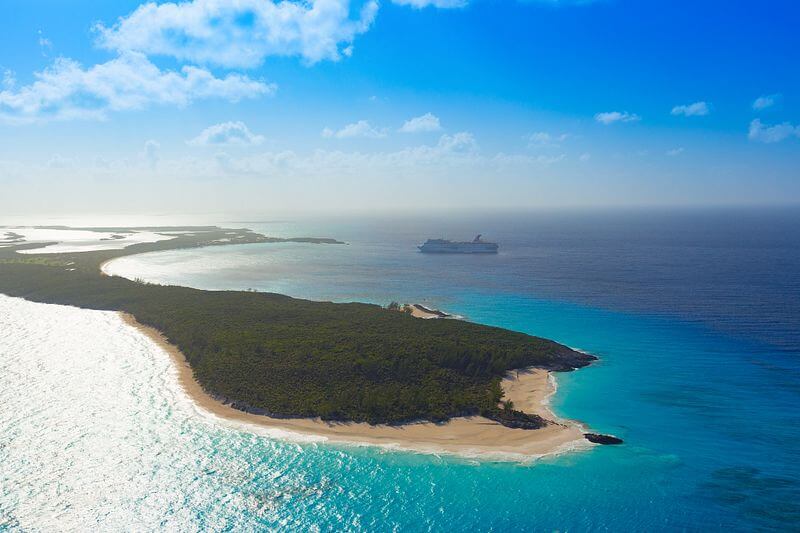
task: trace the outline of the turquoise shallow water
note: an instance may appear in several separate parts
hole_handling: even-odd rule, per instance
[[[76,432],[55,482],[46,476],[49,497],[63,504],[62,518],[81,510],[88,522],[114,529],[173,527],[179,529],[296,529],[498,531],[609,531],[792,530],[800,523],[800,368],[798,364],[796,300],[799,257],[795,219],[748,213],[687,223],[665,216],[657,225],[638,218],[624,220],[515,218],[436,222],[448,232],[477,227],[501,240],[500,257],[436,258],[413,253],[413,243],[428,236],[424,227],[381,221],[324,221],[247,225],[272,234],[313,234],[347,239],[350,246],[262,245],[162,253],[133,257],[112,264],[112,271],[151,280],[218,289],[251,287],[318,299],[373,301],[425,301],[474,320],[546,336],[600,356],[597,365],[558,377],[559,391],[552,401],[558,413],[626,439],[622,447],[601,447],[525,465],[477,462],[461,459],[276,440],[198,416],[166,376],[169,362],[143,347],[144,357],[127,344],[141,342],[120,334],[119,358],[84,361],[85,368],[57,368],[58,380],[84,382],[87,372],[131,384],[114,395],[115,431],[104,438],[84,409],[74,409],[64,420],[46,407],[52,383],[33,379],[41,374],[29,369],[28,397],[13,408],[5,400],[20,397],[7,378],[0,410],[5,426],[17,427],[0,441],[3,466],[0,521],[47,530],[46,498],[39,507],[26,503],[26,466],[62,457],[61,440],[48,431],[55,421]],[[31,340],[0,337],[0,359],[5,364],[1,379],[24,372],[14,364]],[[92,438],[126,452],[111,463],[124,474],[119,482],[87,473],[108,466],[106,457],[94,450]],[[96,332],[123,327],[101,313],[85,319]],[[14,311],[32,318],[8,325],[18,332],[24,322],[35,333],[39,307]],[[49,368],[58,361],[41,341],[37,368]],[[60,488],[89,482],[92,488],[75,498]],[[745,232],[729,230],[746,216],[761,223]],[[84,337],[74,348],[78,354],[97,344]],[[48,436],[40,450],[20,445]],[[78,468],[87,455],[97,468]],[[19,420],[32,418],[40,422],[25,429]],[[85,452],[71,456],[72,445]]]

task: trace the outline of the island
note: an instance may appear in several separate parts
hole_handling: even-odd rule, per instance
[[[307,433],[348,437],[365,442],[418,442],[442,445],[443,449],[479,449],[533,452],[566,444],[588,432],[578,425],[558,420],[544,404],[553,390],[547,373],[570,371],[590,364],[596,357],[543,338],[462,320],[427,320],[372,304],[310,301],[272,293],[245,291],[209,291],[177,286],[164,286],[103,274],[102,265],[118,257],[156,251],[237,244],[290,242],[342,244],[334,239],[268,237],[249,230],[205,227],[101,228],[107,232],[151,231],[172,237],[166,240],[134,244],[120,249],[64,253],[31,253],[47,243],[16,242],[0,248],[0,292],[32,301],[122,312],[128,321],[162,344],[176,358],[184,387],[208,410],[227,417],[272,424]],[[553,436],[546,446],[520,446],[532,429]],[[434,435],[415,435],[437,427],[445,429]],[[592,433],[591,442],[602,442]]]

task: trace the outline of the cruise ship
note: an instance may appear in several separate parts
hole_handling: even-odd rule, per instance
[[[429,239],[423,244],[417,247],[423,253],[457,253],[461,254],[484,253],[498,253],[498,244],[490,242],[483,241],[479,233],[472,242],[458,242],[442,239]]]

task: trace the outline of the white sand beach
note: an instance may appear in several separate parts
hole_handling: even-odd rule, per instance
[[[555,388],[549,372],[541,369],[532,369],[510,373],[502,382],[505,398],[513,401],[516,409],[541,416],[553,422],[542,429],[534,430],[512,429],[480,416],[455,418],[444,424],[424,422],[399,426],[371,425],[364,423],[331,423],[316,419],[280,419],[243,412],[220,402],[208,395],[194,378],[192,371],[183,354],[156,330],[138,323],[132,316],[121,313],[125,321],[145,334],[169,354],[178,370],[181,385],[198,407],[205,411],[228,420],[283,430],[303,435],[324,437],[327,441],[364,445],[375,445],[397,449],[437,454],[453,454],[467,457],[519,461],[591,446],[583,437],[584,429],[579,422],[559,419],[549,408],[548,401]]]

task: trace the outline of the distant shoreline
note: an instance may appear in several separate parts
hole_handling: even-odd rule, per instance
[[[593,446],[584,437],[585,428],[576,421],[560,419],[549,409],[549,400],[556,391],[555,382],[550,372],[542,369],[513,370],[502,382],[505,398],[514,402],[515,408],[531,414],[537,414],[552,422],[543,428],[534,430],[512,429],[480,416],[452,418],[449,422],[439,424],[424,422],[396,426],[353,423],[326,422],[319,419],[295,418],[276,418],[241,411],[216,399],[206,392],[196,380],[184,354],[157,330],[139,323],[131,314],[118,312],[123,321],[146,336],[168,354],[178,373],[178,379],[182,389],[199,408],[225,420],[268,428],[283,430],[301,435],[322,437],[333,443],[375,446],[407,451],[431,454],[447,454],[489,460],[523,461]]]

